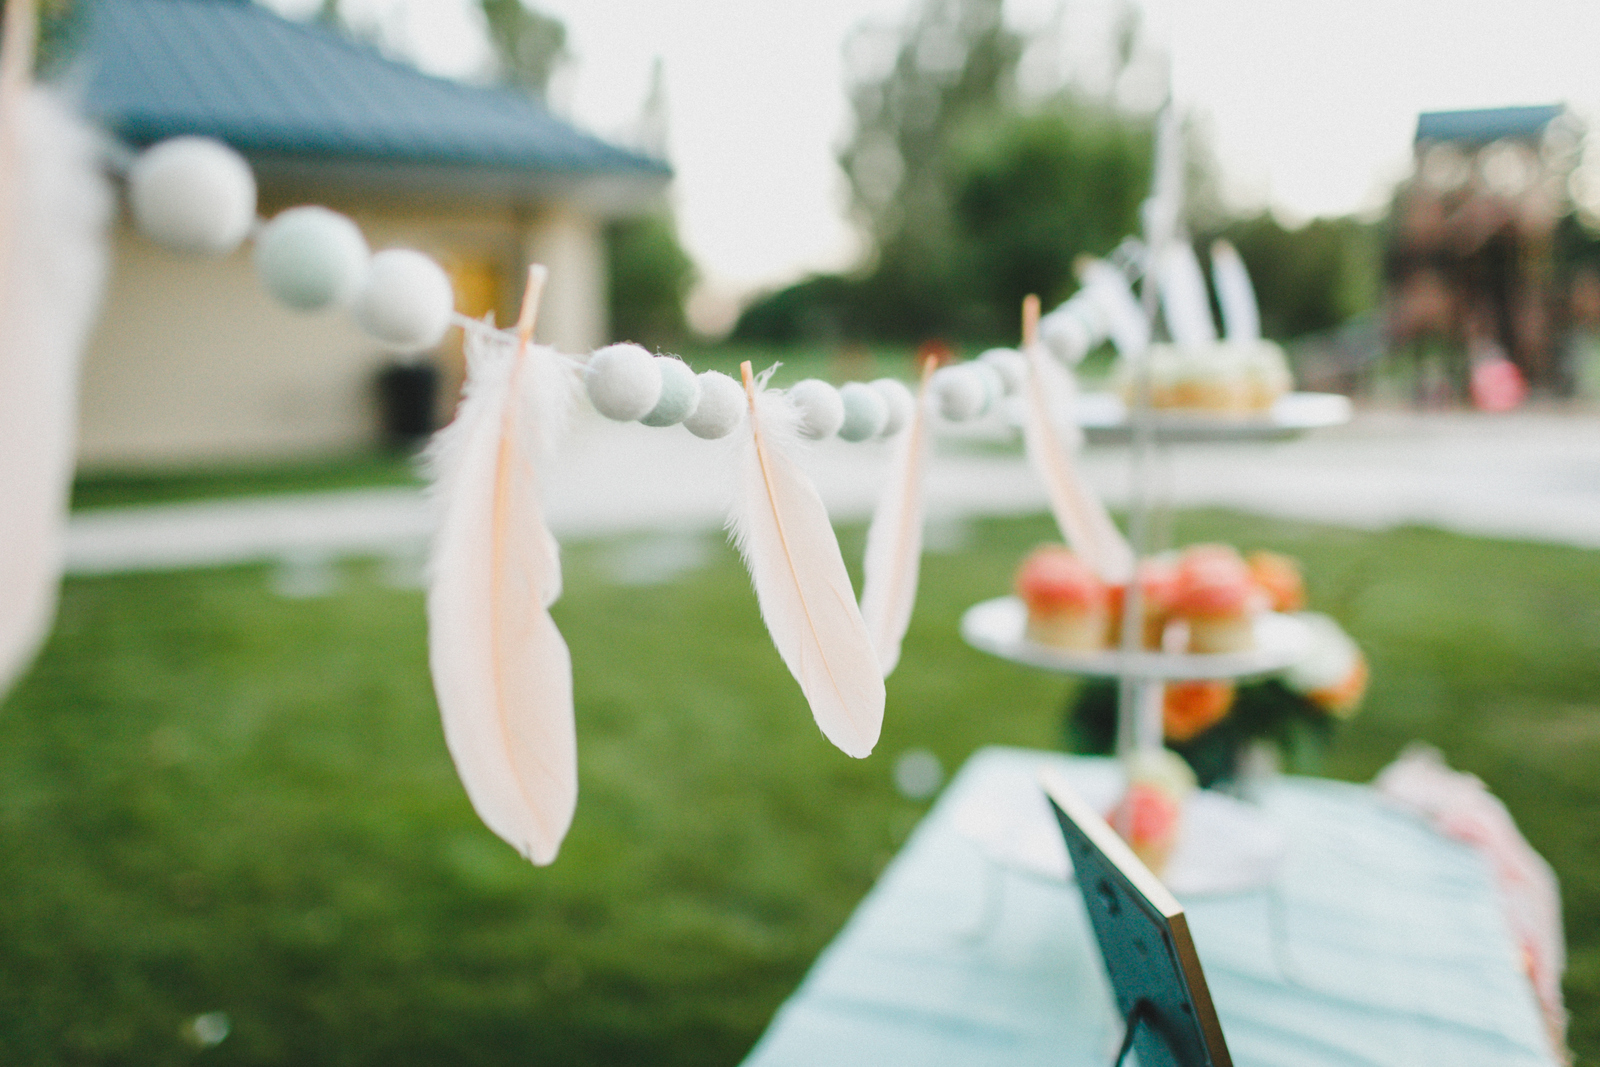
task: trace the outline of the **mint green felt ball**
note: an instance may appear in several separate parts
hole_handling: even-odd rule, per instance
[[[873,381],[869,385],[885,400],[887,413],[885,424],[880,433],[885,438],[895,436],[910,423],[915,412],[916,401],[910,389],[898,379],[882,378]]]
[[[660,373],[661,385],[660,398],[649,412],[639,419],[642,424],[654,427],[671,426],[683,421],[695,408],[700,396],[700,384],[693,370],[681,360],[667,356],[655,356],[654,361]]]
[[[889,415],[888,405],[880,393],[867,383],[849,382],[840,387],[839,392],[844,411],[843,423],[837,432],[841,439],[851,442],[862,442],[879,435],[888,421]]]
[[[253,260],[259,278],[269,293],[286,306],[303,311],[314,311],[351,302],[366,276],[370,254],[360,229],[346,216],[319,206],[301,206],[282,211],[263,227],[256,239]]]

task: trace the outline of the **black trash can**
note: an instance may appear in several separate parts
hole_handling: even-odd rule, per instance
[[[436,401],[439,383],[439,369],[431,362],[414,363],[392,363],[380,369],[376,382],[384,443],[394,450],[414,449],[436,429]]]

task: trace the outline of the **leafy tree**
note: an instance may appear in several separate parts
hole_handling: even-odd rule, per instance
[[[612,336],[650,346],[670,346],[684,338],[688,330],[684,314],[684,302],[697,276],[692,261],[680,245],[671,213],[664,211],[614,221],[607,226],[605,237],[610,266],[609,300]]]
[[[566,29],[560,20],[530,7],[521,0],[479,0],[498,62],[497,74],[499,82],[519,88],[540,99],[545,98],[551,76],[565,57]]]
[[[1002,22],[1002,0],[927,0],[904,34],[864,29],[846,47],[856,131],[839,158],[851,187],[853,211],[872,241],[873,255],[859,274],[835,280],[816,278],[759,301],[742,316],[734,336],[768,341],[827,336],[829,331],[907,341],[943,334],[979,340],[1015,339],[1019,302],[1029,291],[1057,300],[1071,290],[1071,261],[1084,252],[1103,254],[1138,226],[1138,205],[1148,189],[1151,124],[1070,89],[1043,101],[1022,102],[1015,75],[1026,41]],[[1125,33],[1119,57],[1125,65],[1133,46]]]
[[[1287,228],[1268,212],[1232,222],[1211,235],[1229,238],[1249,269],[1260,307],[1263,333],[1273,338],[1286,339],[1333,328],[1354,316],[1371,310],[1377,304],[1378,262],[1381,241],[1376,226],[1349,218],[1315,219],[1296,229]]]

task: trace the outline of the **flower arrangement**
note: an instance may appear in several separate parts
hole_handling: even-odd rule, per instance
[[[1369,674],[1365,656],[1336,620],[1325,614],[1304,610],[1307,601],[1298,563],[1288,556],[1258,551],[1243,560],[1258,598],[1271,610],[1293,614],[1310,630],[1311,641],[1303,658],[1273,677],[1243,683],[1209,678],[1168,683],[1163,696],[1164,737],[1168,746],[1188,761],[1203,788],[1236,777],[1250,748],[1269,745],[1287,769],[1304,772],[1317,770],[1338,723],[1356,714],[1366,690]],[[1116,733],[1117,693],[1114,681],[1090,681],[1080,689],[1067,709],[1066,733],[1069,745],[1080,752],[1104,753],[1112,750]],[[1180,569],[1186,557],[1198,561],[1201,572],[1214,569],[1230,550],[1222,546],[1195,546],[1178,557]]]

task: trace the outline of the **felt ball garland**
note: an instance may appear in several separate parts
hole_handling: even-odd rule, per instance
[[[230,146],[208,137],[177,137],[147,148],[128,169],[128,197],[137,227],[149,238],[177,250],[222,256],[254,237],[253,262],[263,288],[280,303],[304,313],[346,306],[359,327],[392,351],[418,352],[436,346],[453,323],[475,331],[494,328],[456,315],[451,279],[436,261],[418,250],[398,248],[371,253],[359,227],[348,217],[315,204],[290,208],[265,221],[256,218],[256,185],[248,162]],[[661,428],[682,424],[692,435],[708,440],[726,437],[744,421],[749,405],[743,385],[716,370],[698,374],[677,356],[653,355],[635,343],[604,346],[580,364],[585,391],[594,408],[607,418]],[[809,438],[862,442],[896,436],[910,424],[918,402],[906,384],[892,377],[835,386],[814,377],[791,385],[785,396],[798,409],[800,433]],[[974,361],[940,368],[930,383],[933,406],[946,422],[965,422],[983,416],[1026,385],[1026,360],[1014,349],[990,349]],[[1063,306],[1047,324],[1053,341],[1086,341],[1101,331],[1095,308]]]

